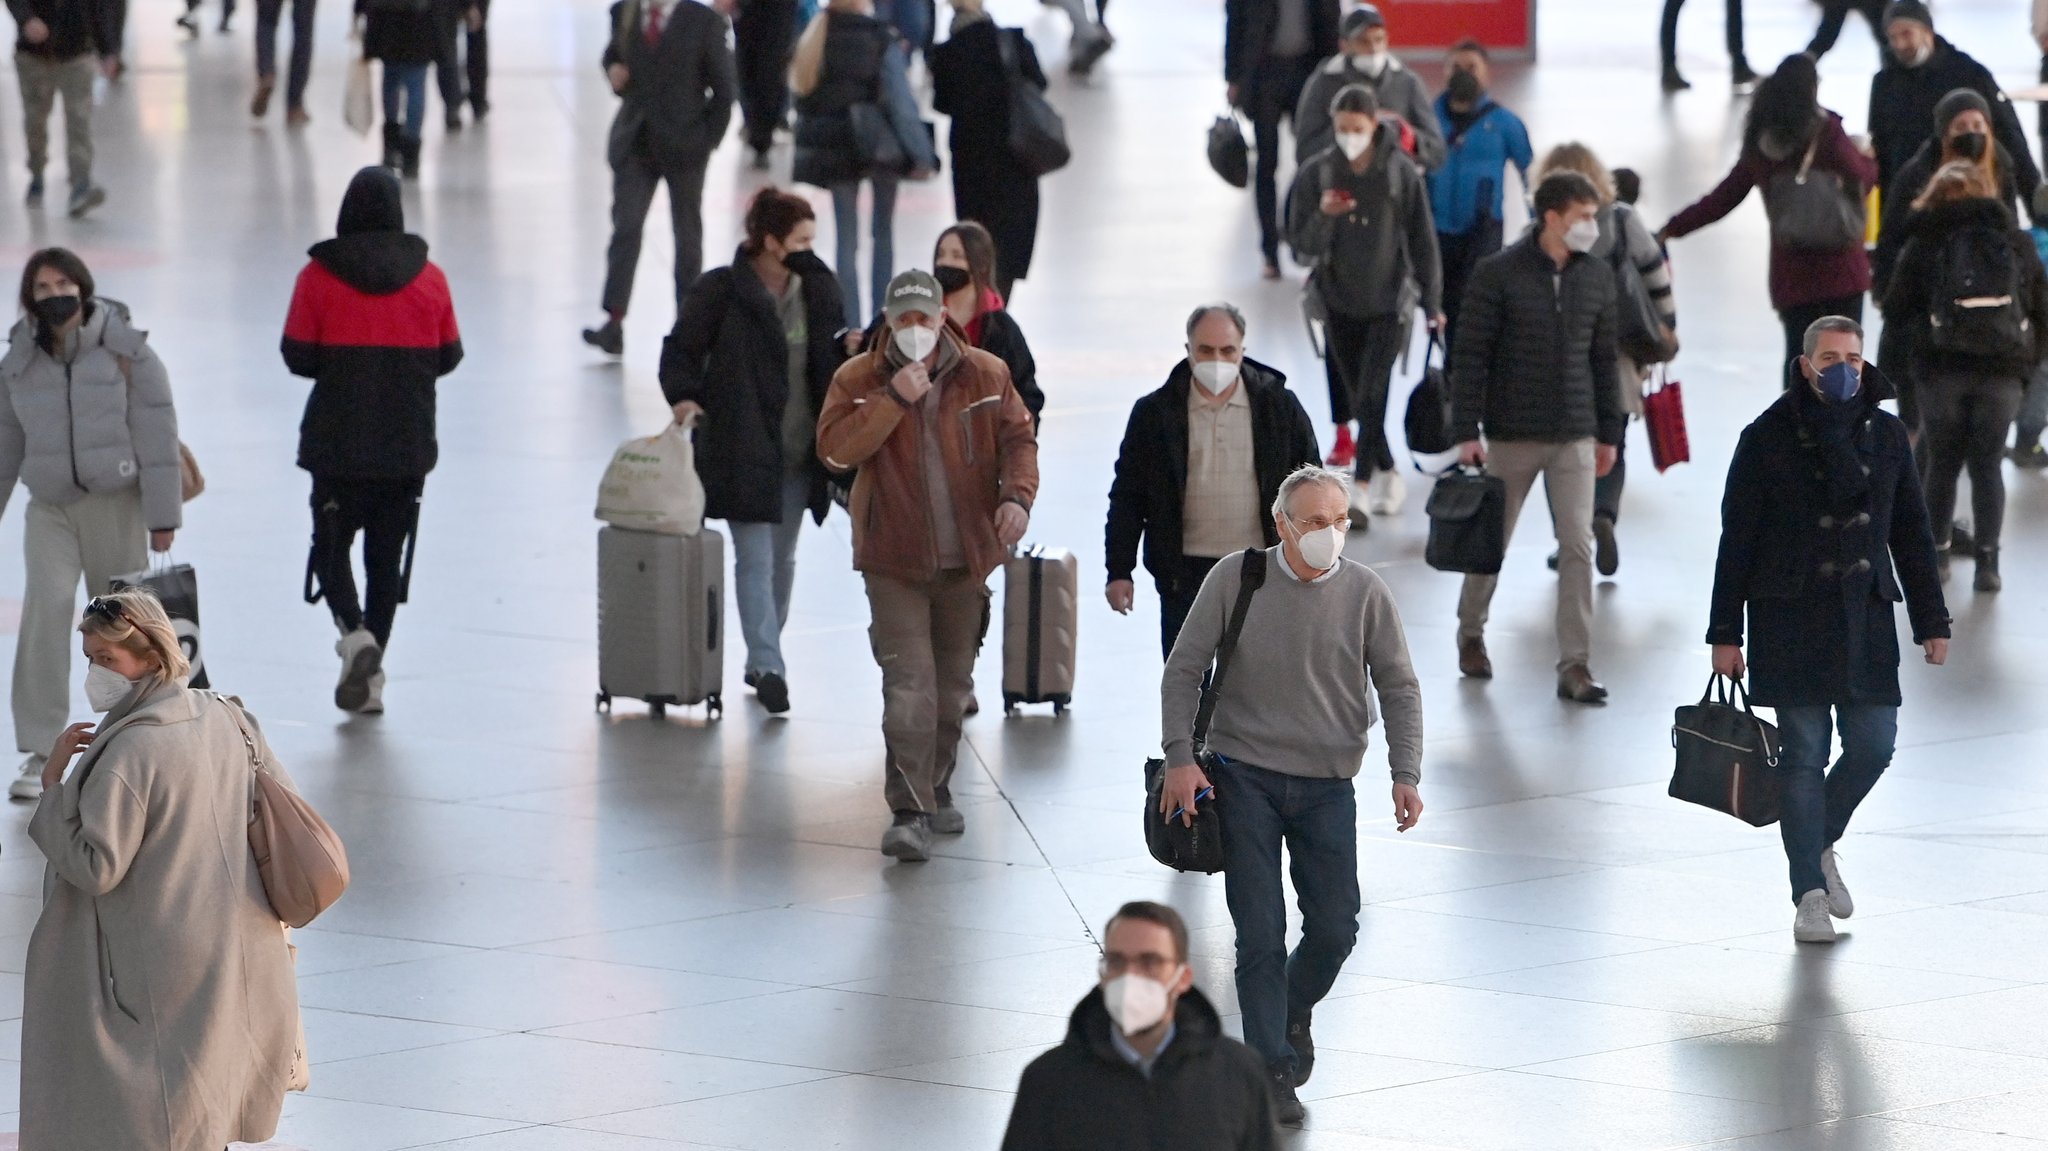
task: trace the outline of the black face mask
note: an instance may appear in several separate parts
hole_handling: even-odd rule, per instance
[[[39,322],[47,328],[53,330],[61,327],[79,314],[83,303],[80,297],[71,295],[57,295],[33,301],[32,311]]]
[[[1987,138],[1983,133],[1966,132],[1951,138],[1950,147],[1956,155],[1972,161],[1980,160],[1984,156],[1987,145]]]
[[[784,267],[793,270],[799,270],[799,266],[814,253],[809,249],[787,251],[780,261]]]
[[[934,269],[934,276],[945,294],[950,295],[969,287],[972,281],[969,270],[954,266],[939,266]]]
[[[1473,73],[1464,69],[1456,69],[1449,76],[1446,83],[1446,95],[1452,104],[1460,107],[1469,108],[1477,103],[1483,91],[1481,84]]]

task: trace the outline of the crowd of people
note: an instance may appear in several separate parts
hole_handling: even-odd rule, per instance
[[[1345,543],[1404,505],[1408,461],[1386,429],[1396,364],[1421,322],[1446,359],[1451,463],[1501,480],[1509,534],[1540,478],[1553,520],[1558,697],[1595,706],[1610,694],[1594,673],[1594,575],[1618,571],[1626,433],[1652,368],[1679,353],[1668,247],[1762,191],[1771,225],[1769,294],[1784,326],[1784,393],[1746,429],[1729,466],[1707,636],[1716,673],[1747,680],[1783,728],[1784,842],[1798,941],[1827,942],[1854,907],[1832,847],[1890,760],[1900,702],[1897,602],[1930,664],[1947,660],[1945,581],[1956,549],[1972,558],[1976,591],[1999,591],[2004,459],[2042,466],[2048,278],[2017,212],[2048,213],[2038,171],[2009,102],[1915,0],[1831,5],[1814,47],[1758,77],[1741,58],[1739,0],[1727,0],[1737,82],[1755,87],[1735,165],[1719,184],[1654,230],[1634,209],[1641,181],[1575,141],[1537,152],[1522,121],[1493,98],[1487,46],[1456,44],[1439,95],[1396,58],[1384,13],[1331,0],[1227,0],[1223,83],[1253,124],[1259,255],[1267,278],[1282,278],[1282,245],[1302,267],[1336,428],[1328,450],[1286,376],[1247,355],[1246,315],[1227,301],[1194,307],[1176,363],[1130,411],[1105,509],[1106,601],[1128,615],[1141,558],[1158,596],[1162,648],[1160,822],[1220,819],[1244,1042],[1230,1040],[1189,972],[1187,929],[1170,907],[1127,904],[1105,929],[1100,986],[1077,1007],[1067,1041],[1024,1074],[1006,1147],[1109,1147],[1134,1130],[1187,1146],[1271,1147],[1274,1124],[1300,1124],[1316,1056],[1312,1022],[1359,934],[1356,775],[1382,723],[1397,828],[1420,820],[1424,703],[1393,592]],[[806,20],[797,0],[620,0],[599,61],[620,104],[609,135],[613,234],[592,346],[619,356],[646,213],[664,183],[673,212],[677,320],[660,353],[659,384],[678,424],[692,428],[706,514],[731,532],[746,682],[769,715],[793,708],[783,650],[801,523],[845,506],[883,686],[885,856],[919,864],[967,824],[951,787],[992,601],[988,581],[1032,523],[1044,392],[1009,299],[1032,265],[1038,182],[1009,146],[1003,84],[1048,85],[1030,41],[959,0],[945,40],[917,1],[830,0]],[[174,761],[243,763],[259,742],[193,689],[169,616],[149,592],[110,586],[172,543],[190,487],[167,373],[140,329],[74,252],[52,247],[28,260],[0,380],[0,481],[27,485],[27,589],[12,684],[21,799],[37,802],[30,830],[57,878],[30,947],[23,1043],[64,1057],[24,1060],[23,1143],[213,1147],[269,1137],[294,1055],[290,970],[231,820],[247,776],[169,772]],[[385,163],[359,171],[296,284],[280,343],[285,369],[312,380],[297,451],[312,484],[306,600],[325,602],[339,633],[336,707],[376,715],[427,476],[436,466],[435,383],[463,358],[450,283],[404,223],[401,178],[417,172],[427,69],[440,64],[451,129],[464,99],[484,115],[485,5],[359,3],[367,53],[385,61]],[[13,0],[38,197],[51,93],[68,101],[75,213],[94,205],[88,128],[71,92],[119,58],[117,9],[80,0]],[[730,263],[703,270],[700,192],[736,105],[758,164],[789,121],[792,179],[829,193],[838,249],[826,264],[810,199],[771,185],[753,195]],[[898,182],[932,178],[942,161],[912,77],[921,58],[947,135],[956,214],[924,266],[896,269],[892,220]],[[1850,9],[1865,11],[1886,44],[1865,140],[1819,103],[1816,65]],[[1499,576],[1466,574],[1456,612],[1456,663],[1466,678],[1494,675],[1485,632]],[[227,962],[236,978],[142,987],[108,973],[169,940],[187,973]],[[1061,0],[1074,22],[1069,71],[1087,75],[1113,43],[1097,6]],[[72,628],[82,633],[98,726],[66,723]],[[140,1087],[120,1070],[151,1055],[149,1034],[184,1036],[177,1072]],[[209,903],[206,941],[168,921],[154,895],[175,886]],[[298,0],[287,115],[302,122],[311,0]],[[1887,319],[1876,359],[1864,360],[1864,293]],[[1528,228],[1506,234],[1509,170],[1527,198]],[[1875,187],[1883,209],[1875,252],[1867,251],[1862,205]],[[1304,919],[1290,951],[1283,851]],[[259,0],[259,49],[274,35],[283,0]],[[251,112],[264,115],[274,82],[266,49]],[[1675,0],[1666,5],[1666,88],[1684,85],[1671,59]],[[1957,479],[1968,469],[1973,523],[1956,521]],[[1299,158],[1282,194],[1282,119]],[[468,34],[467,86],[451,45]]]

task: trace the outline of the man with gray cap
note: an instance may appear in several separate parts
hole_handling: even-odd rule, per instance
[[[957,834],[965,828],[949,787],[989,605],[988,577],[1025,533],[1038,486],[1037,451],[1032,418],[1001,359],[975,348],[943,309],[943,291],[932,274],[914,269],[896,276],[885,289],[883,337],[836,372],[819,417],[816,452],[836,473],[858,470],[848,502],[855,569],[862,573],[871,607],[870,642],[884,679],[885,795],[894,815],[880,848],[894,859],[919,863],[929,858],[933,834]]]
[[[1320,63],[1304,87],[1293,118],[1298,163],[1336,144],[1330,106],[1337,93],[1349,85],[1364,85],[1376,94],[1382,118],[1398,117],[1411,131],[1403,134],[1404,142],[1413,142],[1407,153],[1425,172],[1435,171],[1445,162],[1447,146],[1424,83],[1392,54],[1385,16],[1369,2],[1348,13],[1340,22],[1339,52]]]
[[[1885,205],[1902,196],[1908,200],[1918,192],[1894,189],[1894,178],[1936,130],[1936,106],[1956,89],[1968,89],[1981,96],[1988,108],[1992,135],[2003,150],[2010,153],[2020,199],[2030,205],[2041,180],[2016,113],[1988,69],[1935,32],[1929,7],[1920,0],[1895,0],[1884,10],[1883,31],[1890,49],[1872,82],[1868,121],[1879,167],[1879,184]]]

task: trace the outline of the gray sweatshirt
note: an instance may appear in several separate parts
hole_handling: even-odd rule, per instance
[[[1207,746],[1217,754],[1280,773],[1310,778],[1355,778],[1369,744],[1368,731],[1379,718],[1369,689],[1375,689],[1385,714],[1392,779],[1419,784],[1423,728],[1420,690],[1392,593],[1372,569],[1346,559],[1325,579],[1304,583],[1285,570],[1279,547],[1268,551],[1268,575],[1253,599],[1212,719]],[[1203,584],[1166,665],[1162,686],[1163,749],[1169,765],[1193,762],[1192,733],[1203,677],[1210,666],[1238,594],[1241,564],[1235,555],[1216,564]]]

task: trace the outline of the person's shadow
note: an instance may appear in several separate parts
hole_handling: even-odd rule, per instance
[[[1884,1100],[1881,1078],[1871,1075],[1860,1037],[1846,1032],[1828,1030],[1818,1024],[1844,1012],[1831,987],[1837,964],[1823,949],[1803,948],[1790,958],[1783,1004],[1776,1024],[1763,1029],[1739,1032],[1709,1040],[1708,1055],[1699,1069],[1707,1081],[1695,1085],[1675,1084],[1676,1089],[1739,1097],[1760,1102],[1774,1111],[1778,1130],[1790,1130],[1884,1111],[1893,1105]],[[1832,1151],[1872,1151],[1871,1135],[1858,1124],[1842,1124],[1829,1128],[1826,1146]]]

